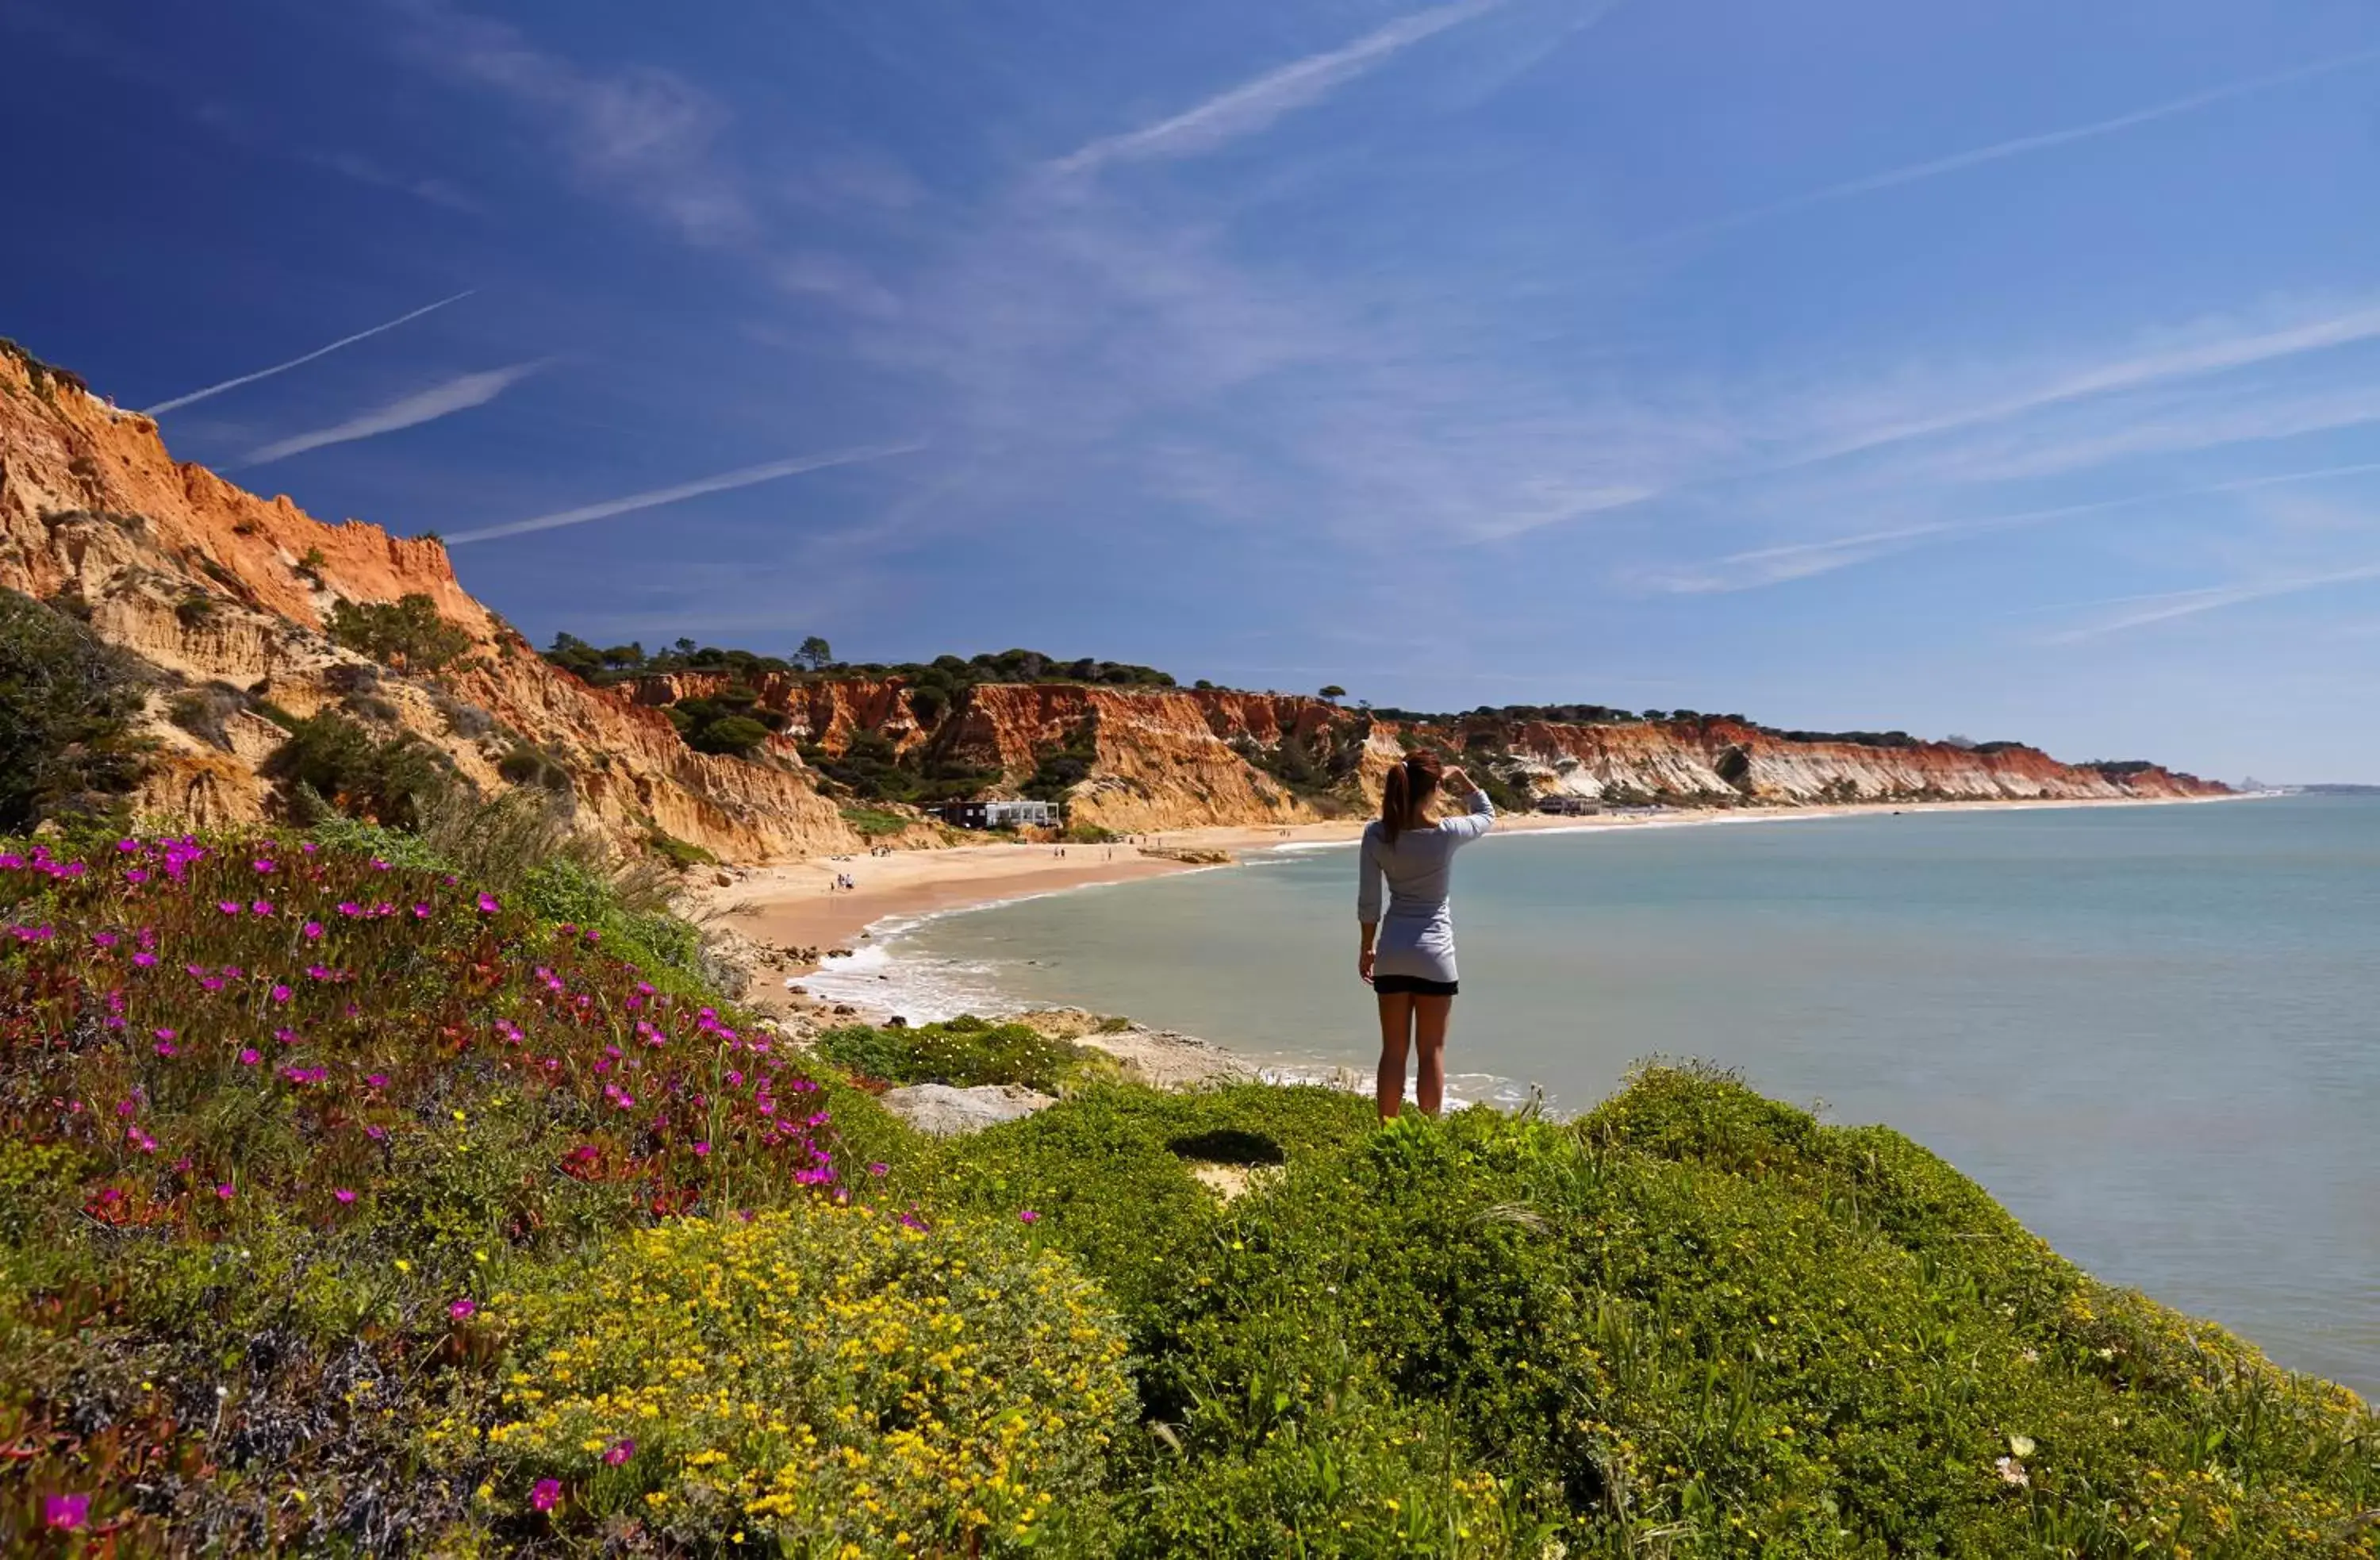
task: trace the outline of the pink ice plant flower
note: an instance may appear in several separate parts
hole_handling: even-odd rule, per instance
[[[351,1188],[338,1188],[333,1190],[334,1199],[344,1205],[353,1203],[356,1200],[356,1194]]]
[[[633,1457],[637,1445],[633,1439],[624,1437],[612,1444],[602,1454],[602,1460],[606,1466],[614,1467],[622,1466]]]
[[[1020,1222],[1030,1225],[1038,1221],[1041,1216],[1039,1213],[1032,1209],[1028,1208],[1020,1211],[1018,1215]]]
[[[500,908],[499,900],[492,894],[482,892],[477,897],[477,907],[483,913],[496,913]]]
[[[531,1497],[531,1506],[540,1513],[550,1513],[560,1504],[561,1487],[558,1480],[548,1478],[537,1481],[533,1487]]]
[[[261,1062],[261,1054],[253,1048],[243,1048],[238,1054],[238,1063],[245,1066],[253,1066]]]
[[[447,1309],[451,1318],[457,1322],[468,1320],[475,1314],[478,1309],[477,1302],[468,1298],[459,1298],[450,1302]]]
[[[87,1523],[91,1496],[87,1493],[67,1493],[44,1497],[42,1507],[44,1527],[54,1530],[70,1531],[82,1529]]]
[[[325,932],[322,922],[310,920],[304,924],[303,935],[310,940],[319,940]]]

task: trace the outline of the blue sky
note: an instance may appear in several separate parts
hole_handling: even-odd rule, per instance
[[[1378,702],[1428,707],[1573,700],[1744,713],[1777,724],[2028,737],[2068,758],[2151,756],[2228,777],[2380,780],[2380,16],[2349,2],[1911,5],[1870,0],[1514,0],[675,6],[415,1],[121,8],[0,0],[11,238],[0,250],[0,330],[160,419],[174,450],[316,512],[447,535],[466,583],[536,638],[700,638],[781,652],[814,631],[856,660],[1028,646],[1281,689],[1338,682]],[[296,367],[185,399],[362,335]]]

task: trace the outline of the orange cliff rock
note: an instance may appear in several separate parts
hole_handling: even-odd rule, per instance
[[[1799,740],[1723,719],[1583,725],[1479,718],[1403,726],[1307,696],[1059,684],[978,685],[951,711],[923,703],[902,681],[763,673],[752,685],[756,705],[784,719],[756,762],[697,753],[680,742],[662,705],[723,691],[726,675],[693,672],[645,678],[625,690],[596,689],[550,664],[457,582],[444,547],[432,539],[396,540],[373,524],[317,522],[285,498],[262,499],[166,454],[153,421],[95,398],[71,377],[0,348],[0,584],[67,607],[160,673],[151,719],[164,755],[139,802],[144,810],[200,825],[262,817],[271,797],[256,770],[282,738],[279,727],[251,709],[227,715],[220,746],[170,725],[163,713],[176,688],[226,683],[300,716],[344,702],[384,734],[407,731],[440,749],[485,792],[509,789],[495,766],[518,742],[537,745],[568,770],[580,820],[622,842],[656,829],[736,859],[847,850],[859,843],[798,755],[808,743],[839,756],[860,734],[1021,786],[1053,755],[1080,760],[1086,775],[1071,796],[1077,820],[1123,831],[1302,822],[1376,799],[1381,774],[1414,740],[1479,755],[1528,793],[1687,804],[1786,805],[1835,800],[2156,798],[2210,794],[2223,789],[2149,765],[2073,766],[2025,747]],[[376,668],[323,632],[337,601],[387,602],[418,592],[470,636],[474,652],[431,679]]]
[[[655,828],[730,857],[760,857],[849,848],[857,841],[783,741],[759,763],[689,751],[662,713],[588,686],[540,660],[516,633],[460,587],[443,545],[431,539],[396,540],[375,525],[315,521],[285,498],[260,499],[200,467],[174,462],[149,418],[115,409],[73,378],[0,349],[0,585],[77,610],[100,635],[158,669],[163,686],[151,709],[162,756],[137,805],[200,826],[262,817],[270,796],[255,769],[280,740],[279,728],[249,710],[225,720],[226,750],[163,720],[173,687],[217,682],[249,690],[298,716],[335,704],[376,676],[383,734],[407,730],[449,754],[462,773],[491,793],[509,788],[494,767],[516,738],[541,746],[570,769],[581,820],[623,841]],[[374,667],[322,632],[336,601],[385,602],[418,592],[469,634],[476,652],[434,683]]]

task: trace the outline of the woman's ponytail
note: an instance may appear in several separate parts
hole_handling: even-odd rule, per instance
[[[1406,754],[1384,777],[1380,820],[1385,839],[1392,845],[1400,832],[1420,827],[1422,809],[1439,787],[1442,767],[1437,756],[1424,750]]]
[[[1401,830],[1409,827],[1412,811],[1411,790],[1405,765],[1401,762],[1390,768],[1384,780],[1380,823],[1385,839],[1392,844]]]

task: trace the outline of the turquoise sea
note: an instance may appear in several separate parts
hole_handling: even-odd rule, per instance
[[[1643,1056],[1696,1056],[1740,1069],[1754,1085],[1846,1122],[1888,1122],[1977,1177],[2025,1223],[2095,1274],[2233,1326],[2282,1361],[2380,1395],[2380,798],[2285,798],[2205,805],[1925,812],[1494,836],[1463,855],[1454,899],[1463,976],[1449,1058],[1458,1094],[1513,1101],[1539,1088],[1559,1109],[1591,1106]],[[1354,975],[1354,851],[1346,847],[1270,853],[1242,867],[1037,898],[888,929],[856,967],[834,978],[922,1017],[1003,1005],[1078,1005],[1209,1037],[1291,1074],[1368,1068],[1376,1048],[1370,1001]]]

